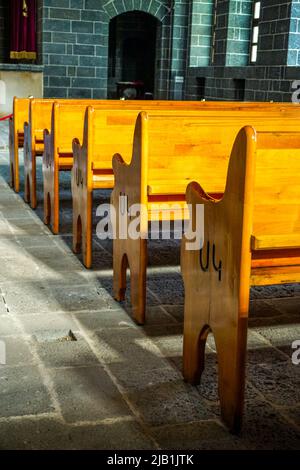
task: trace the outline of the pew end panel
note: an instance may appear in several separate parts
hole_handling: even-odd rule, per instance
[[[148,121],[147,114],[142,112],[137,117],[133,140],[132,159],[128,164],[119,153],[113,156],[113,168],[115,179],[115,185],[111,196],[111,200],[116,216],[115,232],[113,242],[113,269],[114,277],[113,282],[114,296],[117,301],[124,300],[126,289],[126,269],[130,269],[132,314],[137,324],[143,324],[145,320],[146,284],[147,249],[148,217],[143,209],[140,214],[140,237],[136,239],[129,238],[127,229],[123,229],[131,223],[130,208],[135,204],[139,204],[142,209],[147,207],[147,180],[148,158],[148,146],[147,131]]]
[[[32,160],[31,158],[32,150],[31,127],[29,122],[24,122],[24,146],[23,150],[24,156],[24,198],[25,202],[30,203],[31,201],[31,190],[30,192],[31,185],[30,180],[30,176],[32,172]],[[36,204],[34,205],[31,204],[31,206],[34,210],[36,208]]]
[[[36,159],[43,156],[44,148],[44,129],[51,130],[51,113],[54,100],[50,99],[31,99],[29,106],[29,120],[25,129],[24,126],[24,175],[25,187],[24,198],[25,202],[29,203],[34,210],[37,205],[36,165]]]
[[[183,374],[186,381],[198,384],[204,367],[204,355],[206,338],[209,331],[214,334],[218,359],[218,378],[221,413],[223,419],[231,431],[236,432],[241,429],[244,390],[247,335],[247,324],[249,297],[249,282],[251,265],[250,240],[252,217],[252,203],[253,193],[250,188],[255,176],[255,147],[256,137],[254,129],[249,127],[240,131],[234,144],[229,165],[225,194],[220,201],[212,200],[196,182],[189,185],[187,191],[187,202],[193,210],[197,204],[204,204],[204,239],[203,248],[196,250],[187,249],[188,239],[183,237],[181,251],[181,267],[185,291]],[[246,151],[248,158],[243,158]],[[241,181],[238,186],[235,181]]]
[[[250,289],[251,285],[265,285],[300,281],[300,177],[300,133],[282,132],[257,133],[250,127],[241,130],[236,139],[230,158],[225,192],[221,201],[216,203],[207,200],[200,189],[194,184],[187,189],[187,201],[194,207],[198,202],[205,205],[205,241],[203,249],[193,252],[186,249],[187,239],[183,238],[181,253],[181,266],[185,290],[184,343],[183,373],[186,380],[193,383],[198,383],[204,367],[204,346],[207,334],[210,329],[215,337],[219,368],[219,393],[223,420],[234,433],[241,428],[245,377],[246,344]],[[218,269],[221,265],[221,275],[218,279]]]
[[[86,268],[91,268],[92,262],[92,221],[93,199],[93,173],[92,160],[95,156],[94,137],[94,108],[90,106],[86,108],[84,119],[83,137],[82,146],[77,138],[73,140],[73,158],[72,179],[73,223],[73,249],[74,253],[78,253],[82,252],[83,263]]]
[[[51,126],[52,132],[50,133],[48,129],[44,129],[44,147],[42,167],[43,169],[44,204],[44,223],[51,226],[50,227],[53,233],[57,234],[59,230],[59,219],[58,194],[59,184],[58,161],[59,156],[58,156],[55,130],[55,117],[59,105],[54,102],[53,107],[52,122]]]
[[[81,167],[81,159],[86,159],[85,146],[81,147],[79,141],[76,137],[72,142],[73,154],[73,167],[71,171],[72,204],[73,218],[73,252],[77,254],[80,253],[82,241],[82,236],[81,209],[82,199],[84,196],[81,189],[83,186],[83,176],[80,169]]]
[[[87,106],[87,101],[78,100],[78,102],[70,103],[55,102],[53,105],[51,123],[51,132],[48,138],[49,145],[48,150],[44,155],[48,152],[50,165],[47,166],[46,159],[43,165],[44,197],[45,219],[47,221],[47,214],[50,209],[51,216],[51,229],[56,235],[59,231],[59,171],[71,171],[73,166],[73,139],[77,137],[82,142],[84,122],[84,117]],[[44,144],[46,148],[46,142]]]
[[[76,150],[77,154],[75,158],[73,146],[74,169],[72,178],[73,216],[73,223],[74,251],[78,253],[82,245],[83,264],[89,269],[92,264],[92,237],[93,221],[92,217],[93,191],[97,189],[112,189],[114,185],[114,178],[112,164],[112,157],[116,152],[120,152],[127,162],[132,156],[133,133],[138,111],[134,108],[120,110],[116,107],[94,107],[88,107],[85,114],[84,135],[82,147]]]
[[[9,122],[9,154],[10,174],[10,182],[9,180],[10,187],[14,188],[15,186],[15,182],[14,184],[15,178],[14,170],[15,152],[15,143],[17,140],[17,135],[15,134],[14,121],[13,117],[10,117]]]

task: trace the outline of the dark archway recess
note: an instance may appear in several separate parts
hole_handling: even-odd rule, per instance
[[[144,82],[143,92],[155,94],[155,75],[158,27],[160,23],[154,16],[140,11],[132,11],[117,16],[110,21],[109,30],[109,52],[108,75],[108,98],[117,98],[117,82]]]

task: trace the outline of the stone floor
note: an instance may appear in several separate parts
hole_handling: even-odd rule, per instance
[[[147,325],[139,328],[131,319],[129,301],[119,304],[112,299],[112,244],[94,239],[94,268],[88,272],[71,250],[71,211],[70,174],[63,174],[61,189],[61,234],[55,237],[43,223],[41,165],[38,166],[39,205],[35,213],[23,202],[22,193],[16,195],[7,184],[9,174],[6,124],[1,124],[0,133],[0,340],[6,344],[7,364],[0,366],[0,449],[296,449],[300,449],[300,367],[292,364],[292,342],[300,338],[300,285],[252,289],[249,337],[245,418],[242,435],[230,435],[220,421],[216,380],[216,357],[213,338],[209,338],[207,349],[207,366],[200,387],[194,387],[184,383],[181,376],[183,308],[183,289],[179,266],[179,244],[174,242],[150,242],[150,263],[147,294]],[[96,203],[107,200],[109,194],[99,192],[95,198]]]

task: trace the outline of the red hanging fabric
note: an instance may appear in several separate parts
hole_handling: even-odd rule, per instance
[[[10,16],[11,20],[11,35],[10,58],[13,59],[36,59],[36,0],[11,0],[11,12]]]

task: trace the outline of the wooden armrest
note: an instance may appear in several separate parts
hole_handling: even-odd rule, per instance
[[[68,148],[58,147],[58,154],[62,156],[65,155],[67,155],[68,156],[73,154],[72,149],[73,148]]]
[[[153,195],[158,195],[185,194],[187,186],[192,181],[188,180],[184,181],[168,180],[160,180],[152,182],[151,183],[148,187],[148,195],[152,196]]]
[[[251,246],[252,250],[270,250],[294,248],[300,248],[300,234],[287,234],[285,235],[269,235],[257,236],[253,235],[251,238]]]
[[[112,162],[106,161],[93,161],[92,164],[92,170],[98,171],[105,170],[112,170]]]
[[[190,180],[178,181],[161,180],[159,181],[155,181],[148,185],[148,195],[150,196],[163,195],[161,196],[170,195],[179,195],[186,194],[186,190],[188,185],[191,181]],[[209,195],[216,200],[220,200],[223,196],[223,191],[217,190],[212,192],[208,192]]]
[[[43,141],[44,135],[44,130],[36,130],[35,133],[35,140],[38,141]]]

